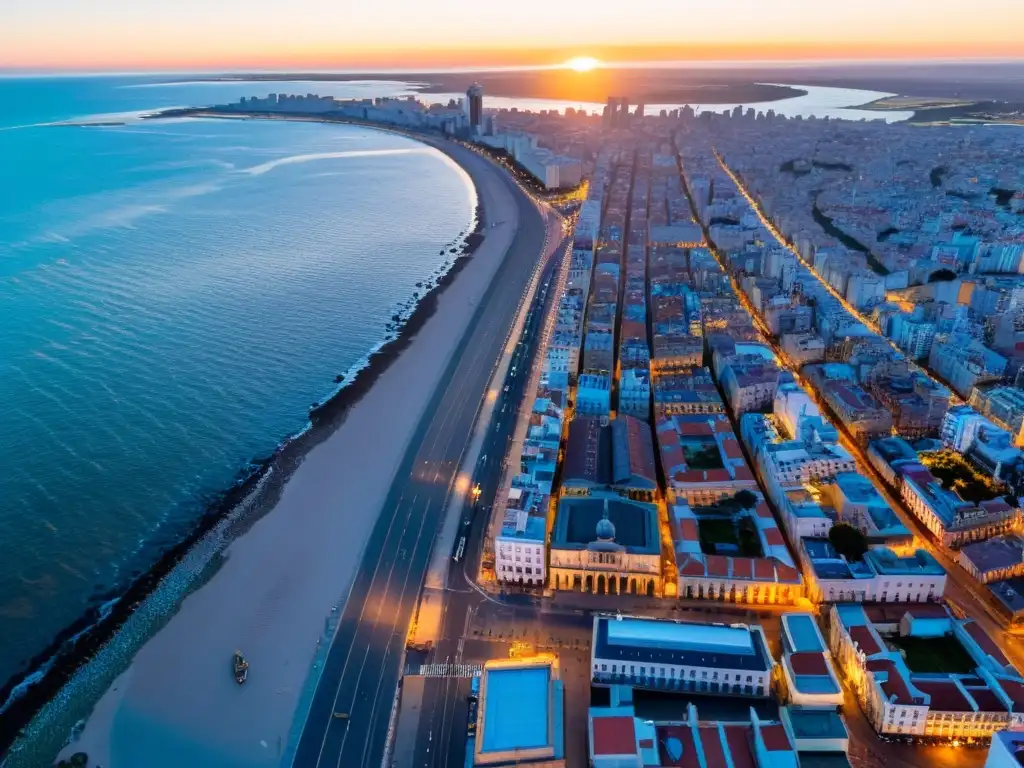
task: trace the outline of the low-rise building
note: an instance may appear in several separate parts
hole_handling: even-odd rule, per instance
[[[942,567],[927,551],[919,549],[907,556],[900,556],[887,547],[879,547],[869,550],[861,562],[852,562],[839,555],[828,540],[807,537],[801,540],[800,544],[806,564],[808,597],[815,602],[936,602],[944,593],[947,575]]]
[[[854,526],[867,536],[870,543],[877,544],[898,545],[911,543],[913,536],[868,478],[855,471],[835,474],[832,483],[823,485],[823,489],[828,495],[839,519]]]
[[[506,659],[487,661],[481,676],[474,749],[471,763],[474,767],[514,765],[565,768],[564,731],[564,687],[557,658],[551,653],[530,658]]]
[[[550,540],[550,585],[553,589],[601,594],[636,594],[660,597],[663,593],[661,541],[657,506],[629,500],[617,496],[580,498],[563,496],[559,503]]]
[[[906,463],[899,466],[896,473],[903,479],[900,484],[901,496],[909,509],[945,546],[954,546],[991,537],[1008,531],[1018,517],[1016,508],[1010,506],[1005,500],[998,498],[974,504],[963,500],[953,491],[945,489],[922,464]]]
[[[495,575],[501,582],[543,586],[546,580],[546,519],[550,497],[535,490],[514,487],[509,490],[509,495],[502,527],[495,541]]]
[[[673,415],[661,419],[657,426],[658,449],[663,470],[669,487],[676,497],[692,504],[710,504],[722,498],[733,495],[740,490],[757,490],[757,484],[753,473],[744,459],[742,450],[727,416],[723,414]]]
[[[781,336],[781,348],[786,357],[798,366],[815,363],[823,362],[826,354],[824,341],[816,334],[812,332],[804,332],[800,333],[786,333]]]
[[[740,695],[763,698],[771,696],[771,680],[775,664],[761,626],[705,624],[662,619],[599,615],[594,617],[591,653],[592,683],[600,685],[628,685],[632,687],[695,693]]]
[[[588,495],[595,492],[612,491],[637,499],[648,500],[654,497],[658,488],[654,451],[649,424],[628,415],[621,415],[611,422],[593,417],[579,416],[570,423],[562,468],[562,492],[571,495]]]
[[[840,708],[843,703],[843,693],[836,675],[824,640],[815,622],[813,613],[789,613],[782,616],[782,660],[781,667],[789,702],[796,706]]]
[[[874,621],[865,607],[854,605],[834,605],[831,610],[829,642],[835,660],[852,684],[867,719],[879,734],[897,734],[939,741],[987,740],[997,730],[1024,725],[1024,680],[986,633],[972,620],[957,620],[938,606],[910,607],[896,625],[882,625]]]
[[[716,714],[705,716],[692,701],[688,702],[682,719],[663,722],[638,716],[632,700],[617,695],[613,688],[610,707],[590,707],[588,722],[588,743],[592,768],[636,768],[660,766],[683,766],[687,768],[796,768],[799,744],[821,748],[807,751],[823,753],[844,751],[848,736],[840,717],[836,715],[827,723],[808,718],[794,710],[792,719],[783,710],[780,721],[763,718],[750,705],[742,712],[739,701],[722,713],[722,707],[715,707]],[[707,710],[712,710],[712,702],[707,702]]]
[[[972,577],[985,584],[996,581],[1000,581],[1024,575],[1024,539],[1017,535],[1013,534],[967,544],[957,553],[957,561]]]

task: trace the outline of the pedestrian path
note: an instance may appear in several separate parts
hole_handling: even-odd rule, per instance
[[[433,663],[429,664],[420,665],[419,671],[419,675],[427,677],[463,677],[467,678],[477,676],[481,674],[483,666],[478,664]]]

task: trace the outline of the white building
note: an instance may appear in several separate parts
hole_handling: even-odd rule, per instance
[[[782,615],[782,650],[783,658],[781,669],[790,703],[797,706],[839,708],[843,703],[843,693],[834,669],[824,640],[815,622],[813,613],[790,613]]]
[[[685,692],[717,693],[769,697],[774,663],[762,628],[758,626],[691,623],[671,620],[601,615],[594,617],[591,666],[593,682],[600,685],[619,685]]]
[[[495,573],[500,582],[543,586],[546,579],[546,517],[549,497],[531,490],[512,487],[509,492],[508,504],[500,534],[495,538]]]

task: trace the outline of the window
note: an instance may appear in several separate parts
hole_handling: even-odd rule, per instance
[[[607,671],[607,665],[605,664],[601,664],[601,670],[602,672]]]

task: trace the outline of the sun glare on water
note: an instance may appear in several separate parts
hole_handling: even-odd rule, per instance
[[[566,62],[565,66],[577,72],[588,72],[598,67],[600,63],[597,59],[590,57],[575,57]]]

